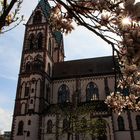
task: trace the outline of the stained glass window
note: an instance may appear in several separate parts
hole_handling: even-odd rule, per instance
[[[122,131],[125,130],[124,124],[124,120],[122,116],[119,116],[118,119],[118,130]]]
[[[61,85],[58,91],[58,102],[61,103],[69,102],[69,90],[68,85],[67,87],[64,83],[63,85]]]
[[[97,100],[98,100],[99,96],[98,92],[98,88],[96,84],[92,82],[91,82],[87,85],[86,92],[86,101]]]

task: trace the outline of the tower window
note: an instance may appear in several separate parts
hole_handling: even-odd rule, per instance
[[[33,23],[40,23],[42,20],[42,16],[41,11],[36,11],[33,19]]]
[[[51,38],[49,38],[48,47],[48,51],[51,56],[52,47],[51,40]]]
[[[42,61],[41,61],[38,60],[34,61],[33,65],[33,69],[36,71],[42,70],[44,65]]]
[[[117,122],[118,120],[118,130],[121,131],[125,130],[123,117],[121,116],[119,116]]]
[[[52,131],[53,125],[51,120],[48,120],[47,125],[47,133],[52,133]]]
[[[30,72],[31,68],[31,64],[28,62],[26,65],[25,71],[28,72]]]
[[[34,47],[34,41],[35,39],[34,34],[31,34],[29,38],[29,49],[31,49],[31,51]]]
[[[61,103],[69,102],[69,88],[64,84],[60,86],[58,92],[58,102]]]
[[[140,130],[140,115],[137,115],[136,117],[136,121],[137,129]]]
[[[23,129],[24,125],[23,121],[20,121],[18,124],[18,130],[17,135],[23,135]]]
[[[87,85],[86,92],[86,101],[97,100],[99,98],[98,89],[97,85],[92,82],[91,82]]]
[[[46,86],[46,99],[49,104],[50,101],[50,88],[48,84]]]
[[[37,35],[37,49],[41,49],[42,48],[43,40],[43,36],[41,32]]]
[[[50,63],[48,63],[48,74],[50,77],[51,70]]]
[[[27,85],[25,88],[25,96],[28,96],[29,94],[29,87]]]

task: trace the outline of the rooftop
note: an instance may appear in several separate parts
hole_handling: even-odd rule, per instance
[[[67,61],[56,63],[54,64],[53,73],[53,79],[70,78],[76,77],[91,76],[101,75],[114,74],[114,66],[113,57],[111,56],[107,56],[105,57],[91,58],[87,59],[83,59],[77,60]]]

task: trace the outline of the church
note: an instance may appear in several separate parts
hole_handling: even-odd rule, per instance
[[[21,62],[16,94],[15,105],[13,116],[11,140],[120,140],[124,139],[129,140],[140,140],[140,113],[127,110],[120,115],[112,111],[104,102],[109,93],[114,91],[115,83],[115,77],[113,57],[111,56],[77,60],[68,61],[64,61],[64,53],[63,36],[61,32],[56,31],[54,32],[49,25],[49,16],[51,11],[51,7],[47,0],[40,0],[37,6],[30,17],[26,25],[23,47]]]

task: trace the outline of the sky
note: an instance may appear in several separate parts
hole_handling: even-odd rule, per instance
[[[10,131],[11,129],[13,111],[16,92],[18,76],[19,72],[20,63],[23,44],[24,33],[25,27],[22,22],[19,26],[12,30],[8,32],[1,35],[0,36],[0,129],[2,132],[5,131]],[[98,57],[111,55],[112,53],[111,47],[106,43],[92,33],[86,29],[82,27],[76,27],[74,31],[70,34],[66,36],[64,36],[65,56],[65,60],[70,60],[88,58]],[[38,0],[24,0],[22,6],[20,13],[21,12],[26,20],[24,23],[27,21],[38,2]]]

